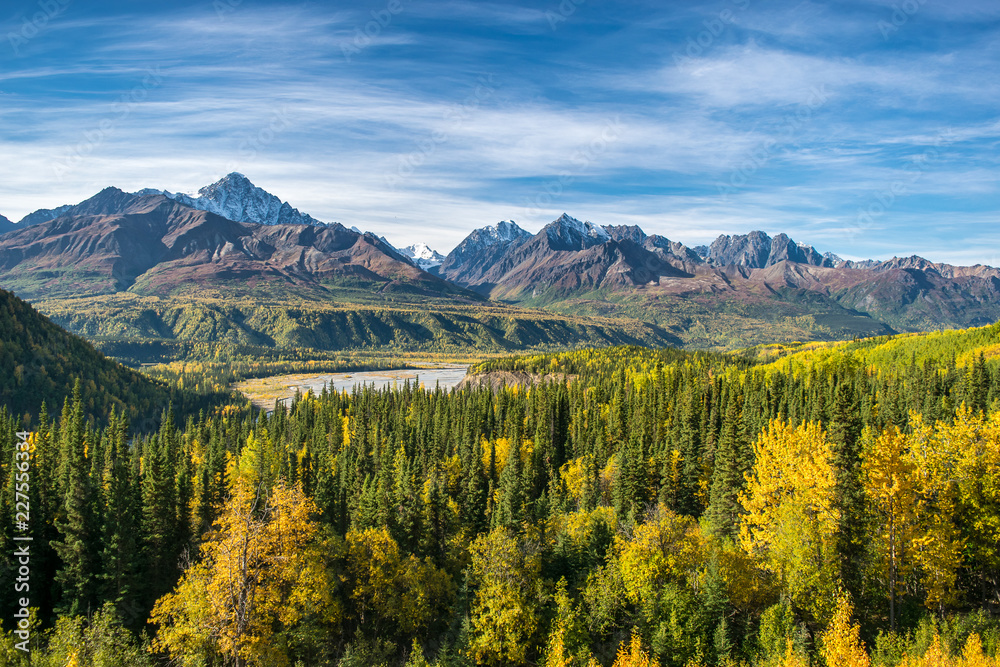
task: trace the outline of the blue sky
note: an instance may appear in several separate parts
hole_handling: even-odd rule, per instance
[[[0,212],[15,221],[34,209],[78,202],[106,186],[193,191],[235,170],[317,218],[376,231],[401,246],[420,240],[446,252],[474,228],[509,218],[533,232],[563,212],[602,224],[632,224],[695,246],[723,233],[778,232],[850,258],[919,254],[939,262],[1000,264],[1000,4],[994,0],[870,0],[850,2],[542,0],[535,2],[385,0],[304,3],[215,0],[164,3],[67,0],[11,0],[0,18]]]

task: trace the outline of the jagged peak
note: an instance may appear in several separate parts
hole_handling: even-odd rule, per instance
[[[432,249],[426,243],[416,243],[400,249],[400,252],[409,259],[417,266],[425,270],[438,266],[446,259],[443,255]]]
[[[511,241],[530,236],[530,233],[521,228],[513,220],[507,221],[502,220],[495,225],[489,225],[478,231],[483,231],[501,241]]]
[[[401,249],[415,259],[432,260],[443,260],[444,258],[440,253],[430,248],[426,243],[418,242]]]
[[[233,171],[215,182],[199,189],[198,194],[204,196],[208,196],[220,189],[237,185],[256,191],[258,191],[270,197],[278,198],[272,194],[255,185],[248,177],[241,173]]]
[[[654,243],[669,243],[669,240],[664,237],[656,235],[649,236],[637,225],[606,225],[602,227],[609,234],[611,238],[617,241],[628,240],[640,245],[644,243],[647,239],[654,239]]]
[[[301,212],[275,195],[257,186],[245,175],[239,172],[233,171],[215,182],[200,189],[196,194],[174,193],[168,191],[144,190],[139,194],[149,194],[158,193],[189,207],[214,213],[235,221],[269,225],[286,224],[303,224],[317,226],[326,226],[330,225]]]
[[[544,231],[548,234],[550,238],[557,238],[561,236],[561,231],[565,230],[571,233],[576,233],[583,237],[588,237],[602,243],[611,240],[611,235],[604,228],[589,221],[585,222],[563,213],[560,217],[545,227]]]

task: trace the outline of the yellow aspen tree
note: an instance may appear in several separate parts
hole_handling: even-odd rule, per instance
[[[536,554],[506,528],[497,528],[475,540],[470,548],[472,575],[478,586],[472,605],[471,614],[472,635],[469,646],[469,654],[478,664],[495,665],[523,664],[534,647],[539,628],[539,596],[537,588],[540,582],[541,561]]]
[[[877,559],[889,596],[890,627],[895,631],[897,598],[901,590],[901,579],[906,573],[908,564],[906,551],[914,535],[915,525],[915,467],[909,456],[906,437],[893,425],[872,441],[871,432],[865,432],[865,439],[872,443],[863,454],[862,468],[864,485],[870,508],[874,515],[871,538],[877,555]]]
[[[544,663],[544,667],[571,667],[573,663],[571,658],[566,651],[565,642],[565,628],[562,624],[557,622],[556,627],[550,635]]]
[[[642,646],[641,639],[637,631],[633,630],[630,641],[627,646],[624,640],[620,646],[615,662],[613,663],[613,667],[659,667],[658,661],[647,653]]]
[[[556,611],[556,617],[552,624],[545,653],[544,667],[584,667],[592,661],[592,657],[584,647],[586,643],[584,624],[579,610],[575,608],[567,592],[567,584],[564,577],[557,582],[554,599]]]
[[[346,538],[349,599],[353,602],[353,611],[360,623],[367,624],[377,634],[381,629],[390,627],[415,635],[428,627],[445,613],[454,588],[450,576],[434,566],[429,558],[422,560],[413,555],[404,555],[385,527],[348,532]]]
[[[690,517],[679,516],[662,505],[649,521],[636,527],[629,538],[615,536],[615,551],[628,598],[633,604],[641,604],[656,597],[667,581],[687,585],[697,582],[699,569],[705,560],[705,545],[698,522]]]
[[[927,607],[940,613],[956,599],[956,579],[964,544],[956,523],[958,500],[958,461],[960,457],[960,448],[967,442],[974,427],[970,421],[962,418],[960,411],[953,426],[940,422],[935,426],[927,425],[918,414],[911,415],[912,433],[910,437],[910,449],[916,471],[916,510],[918,529],[912,541],[914,565],[919,569]]]
[[[832,621],[828,629],[821,637],[822,647],[821,653],[827,667],[869,667],[870,661],[860,637],[859,625],[852,622],[853,608],[848,598],[844,595],[838,602]]]
[[[940,637],[936,632],[931,644],[923,655],[908,662],[909,667],[952,667],[952,663],[947,653],[941,643]]]
[[[809,667],[808,662],[798,651],[796,651],[794,642],[791,638],[786,641],[786,650],[781,662],[777,663],[777,667]]]
[[[796,427],[777,419],[772,421],[754,444],[755,464],[747,478],[747,487],[739,497],[745,513],[740,531],[740,544],[744,551],[776,576],[796,606],[809,612],[818,620],[826,621],[832,614],[839,582],[836,547],[836,533],[840,517],[835,502],[836,475],[832,461],[832,447],[818,423],[808,423]]]
[[[997,659],[992,659],[985,655],[980,637],[976,632],[969,636],[963,649],[961,658],[957,663],[957,667],[996,667],[998,663]]]
[[[305,615],[314,613],[333,621],[337,615],[323,559],[315,540],[318,529],[315,505],[297,488],[278,483],[268,498],[244,482],[238,482],[218,521],[201,548],[201,561],[186,570],[175,590],[156,602],[149,621],[159,627],[154,646],[182,664],[197,664],[208,651],[220,653],[238,667],[253,665],[276,667],[287,664],[287,658],[276,639],[276,631],[294,626]]]

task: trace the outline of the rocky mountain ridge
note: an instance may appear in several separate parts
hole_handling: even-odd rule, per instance
[[[453,295],[476,298],[453,285],[422,271],[373,234],[359,234],[336,223],[322,226],[285,224],[271,225],[235,221],[210,212],[194,209],[160,194],[129,194],[115,188],[109,188],[64,212],[59,218],[5,234],[0,240],[0,284],[27,298],[49,298],[59,296],[88,296],[126,291],[141,294],[164,294],[208,288],[239,291],[258,287],[275,291],[322,292],[330,285],[351,285],[370,290],[403,290],[430,296]]]
[[[443,261],[438,274],[457,284],[494,299],[524,304],[539,304],[569,313],[581,308],[598,312],[619,312],[622,299],[638,299],[645,304],[709,299],[719,309],[771,308],[776,302],[801,304],[804,312],[835,312],[838,318],[866,316],[903,332],[945,327],[988,324],[1000,318],[1000,270],[985,266],[963,267],[931,262],[920,257],[896,258],[885,261],[845,261],[831,253],[821,254],[810,245],[799,243],[782,233],[772,237],[758,230],[742,235],[721,235],[711,245],[692,248],[658,235],[648,235],[638,226],[599,226],[564,214],[533,236],[522,230],[503,243],[482,243],[493,236],[490,227],[475,231]],[[628,312],[642,311],[643,305],[633,305]]]

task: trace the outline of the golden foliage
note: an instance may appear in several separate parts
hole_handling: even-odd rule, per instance
[[[705,546],[698,522],[691,517],[680,516],[661,505],[651,520],[636,527],[629,539],[619,535],[615,537],[615,550],[629,601],[639,603],[656,597],[660,589],[669,581],[680,583],[697,582],[698,569],[705,560]]]
[[[613,667],[659,667],[659,663],[655,657],[651,657],[643,648],[640,636],[634,629],[628,645],[623,641],[620,646],[615,662],[613,663]]]
[[[788,639],[786,642],[786,652],[778,666],[779,667],[809,667],[808,660],[795,650],[795,645],[793,639]]]
[[[287,664],[287,659],[275,637],[277,629],[296,625],[305,615],[316,615],[334,621],[340,614],[331,597],[332,582],[328,581],[322,555],[316,541],[318,526],[313,517],[317,509],[298,487],[289,487],[280,482],[267,499],[248,484],[239,481],[201,551],[202,561],[188,568],[174,591],[157,601],[149,621],[160,627],[153,646],[185,664],[196,664],[204,655],[215,651],[242,664],[276,666]]]
[[[740,532],[740,544],[745,551],[778,577],[797,605],[812,612],[819,619],[830,618],[837,583],[835,537],[840,516],[834,502],[836,479],[831,446],[820,426],[814,422],[794,427],[780,420],[773,420],[754,445],[755,461],[746,489],[739,497],[746,513]]]
[[[872,439],[870,431],[866,431],[864,439],[871,443],[863,454],[862,477],[870,508],[876,520],[872,524],[872,536],[876,564],[890,593],[892,621],[895,622],[895,598],[903,591],[902,580],[910,569],[909,548],[916,529],[916,468],[908,452],[906,439],[893,424],[877,438]]]
[[[453,593],[453,586],[450,576],[433,565],[430,559],[421,560],[413,555],[404,556],[386,528],[371,528],[361,531],[349,531],[347,535],[347,569],[351,584],[350,598],[354,601],[356,613],[361,622],[370,621],[395,624],[405,633],[414,634],[426,629],[443,613]]]
[[[479,664],[496,665],[523,664],[540,625],[538,587],[541,566],[540,557],[505,529],[499,528],[477,538],[471,547],[472,572],[479,585],[473,601],[471,617],[473,631],[469,646],[470,656]]]
[[[825,661],[826,667],[868,667],[871,663],[861,640],[859,626],[851,620],[853,609],[848,597],[844,596],[838,601],[831,624],[821,638],[822,642],[822,648],[821,653]]]

